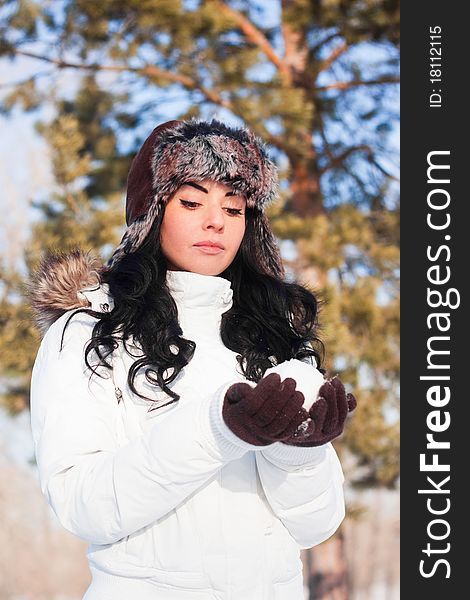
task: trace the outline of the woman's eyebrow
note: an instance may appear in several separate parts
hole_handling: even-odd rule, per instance
[[[207,194],[208,190],[199,184],[198,184],[194,182],[185,182],[185,185],[191,186]],[[232,190],[226,193],[225,196],[237,196],[242,195]]]

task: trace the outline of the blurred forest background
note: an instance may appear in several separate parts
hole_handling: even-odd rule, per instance
[[[306,599],[394,600],[398,598],[399,358],[399,203],[398,168],[399,72],[399,2],[395,0],[99,0],[4,0],[0,2],[0,151],[2,188],[0,238],[0,509],[0,600],[79,600],[90,583],[84,554],[85,544],[61,529],[41,495],[36,477],[28,414],[30,373],[40,340],[24,297],[24,283],[48,248],[66,250],[76,245],[108,258],[124,232],[125,181],[132,157],[152,129],[162,121],[192,117],[217,118],[233,125],[247,125],[267,142],[270,153],[280,168],[281,198],[268,212],[288,272],[323,296],[321,336],[327,348],[326,366],[330,375],[338,373],[348,389],[356,394],[359,406],[335,446],[342,459],[347,483],[347,518],[332,539],[304,553]]]

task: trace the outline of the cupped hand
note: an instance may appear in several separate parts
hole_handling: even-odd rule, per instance
[[[343,433],[346,416],[356,408],[357,402],[354,395],[346,392],[341,380],[336,377],[326,381],[320,388],[317,399],[307,413],[304,409],[304,420],[291,436],[283,441],[285,444],[306,447],[320,446],[336,438]]]
[[[302,408],[304,400],[303,394],[296,389],[296,383],[294,379],[286,378],[283,382],[278,374],[273,373],[261,379],[255,387],[243,382],[234,384],[226,392],[223,404],[222,415],[229,428],[241,439],[254,445],[261,446],[284,440],[292,436],[305,417],[306,410]]]

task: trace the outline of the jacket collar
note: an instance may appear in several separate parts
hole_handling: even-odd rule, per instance
[[[168,288],[179,309],[221,308],[223,313],[232,306],[233,292],[231,288],[231,282],[221,277],[190,272],[188,271],[172,271],[168,270],[166,279]]]

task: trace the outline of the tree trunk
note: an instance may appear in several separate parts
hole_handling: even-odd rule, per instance
[[[302,217],[313,216],[317,216],[323,212],[323,202],[320,185],[320,177],[314,161],[303,158],[295,158],[291,160],[291,179],[290,184],[292,195],[292,208],[297,215]]]
[[[307,567],[306,577],[308,581],[309,589],[309,600],[348,600],[349,596],[348,583],[347,566],[344,543],[344,535],[340,529],[331,539],[310,550],[306,551],[306,555],[305,560]]]

